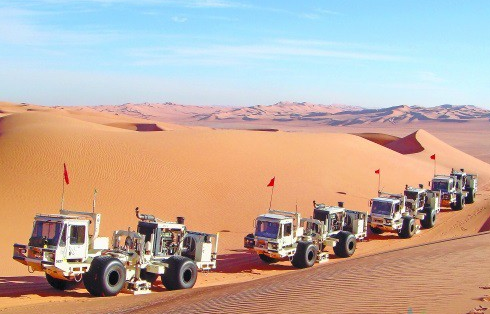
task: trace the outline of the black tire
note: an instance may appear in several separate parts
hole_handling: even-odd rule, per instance
[[[451,206],[452,210],[462,210],[464,208],[465,204],[465,198],[461,195],[463,194],[458,193],[457,195],[456,193],[456,203],[453,205],[452,203]]]
[[[356,239],[354,235],[349,232],[345,231],[341,231],[334,237],[339,240],[335,246],[333,247],[334,253],[335,251],[336,256],[340,257],[345,258],[349,257],[353,255],[356,249]]]
[[[376,227],[372,227],[370,224],[370,229],[373,234],[377,234],[378,235],[383,233],[384,231],[381,229]]]
[[[410,238],[414,235],[416,230],[415,219],[410,216],[405,216],[407,217],[403,217],[402,228],[400,232],[399,233],[399,237],[402,238]]]
[[[318,252],[317,253],[317,248],[313,243],[309,242],[299,242],[297,246],[296,251],[291,261],[292,265],[297,268],[305,268],[312,267],[316,260]]]
[[[45,274],[47,282],[54,288],[54,289],[62,291],[65,290],[70,289],[76,286],[77,284],[77,282],[60,279],[53,277],[47,273]]]
[[[470,204],[474,203],[475,195],[476,197],[475,192],[473,188],[468,188],[467,192],[469,193],[467,195],[465,201],[466,204]]]
[[[154,284],[158,278],[159,276],[158,274],[154,273],[147,272],[147,270],[145,269],[141,269],[140,276],[141,279],[151,283],[152,284]]]
[[[264,254],[259,254],[259,258],[264,262],[268,264],[275,263],[279,261],[279,259],[273,258],[268,256]]]
[[[162,284],[169,290],[173,290],[188,289],[193,287],[197,279],[197,267],[193,260],[186,257],[180,256],[171,256],[166,262],[169,266],[161,276]]]
[[[421,224],[423,228],[427,229],[431,228],[435,225],[437,214],[435,210],[429,210],[425,212],[425,216],[424,219],[421,220]]]
[[[100,256],[102,257],[97,257],[92,260],[89,270],[83,275],[83,282],[86,289],[91,295],[99,297],[102,296],[102,293],[99,288],[100,288],[96,281],[99,272],[102,265],[102,261],[107,258],[110,258],[107,256]]]
[[[251,233],[244,237],[244,247],[249,249],[254,247],[255,243],[254,242],[254,234]]]
[[[84,277],[84,283],[87,290],[94,296],[115,296],[122,290],[125,281],[126,271],[121,261],[110,256],[97,256],[92,262],[89,270]]]

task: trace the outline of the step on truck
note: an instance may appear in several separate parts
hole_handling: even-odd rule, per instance
[[[474,202],[478,188],[478,174],[467,174],[462,168],[458,171],[452,169],[450,175],[435,175],[432,181],[432,190],[436,190],[441,192],[441,207],[449,207],[453,210],[460,210],[464,208],[466,204],[470,204]]]
[[[170,290],[193,288],[197,276],[197,270],[208,270],[216,268],[218,235],[187,231],[182,217],[178,217],[177,222],[165,222],[151,215],[141,214],[136,207],[136,215],[139,220],[136,231],[120,230],[114,232],[111,247],[109,247],[109,237],[98,237],[101,214],[61,210],[59,215],[41,214],[36,215],[32,235],[27,245],[14,244],[13,259],[27,266],[30,272],[38,271],[45,272],[48,283],[54,288],[60,290],[68,289],[82,281],[89,293],[95,296],[116,296],[121,290],[135,294],[149,293],[152,285],[160,276],[164,286]],[[94,232],[89,233],[89,228],[92,223]]]
[[[312,218],[301,218],[301,213],[276,210],[270,210],[265,214],[258,216],[255,222],[255,232],[246,236],[244,240],[244,247],[254,251],[258,254],[261,260],[267,263],[274,263],[286,258],[290,260],[293,266],[297,268],[304,268],[311,267],[314,263],[327,261],[329,254],[326,249],[332,247],[335,254],[339,257],[349,257],[354,254],[356,247],[356,242],[365,238],[367,234],[367,213],[345,209],[341,201],[338,206],[328,206],[314,202],[313,214]]]
[[[400,238],[410,238],[419,230],[420,226],[416,224],[417,218],[424,229],[432,228],[435,224],[437,215],[440,211],[440,192],[424,189],[422,185],[417,188],[406,186],[403,194],[393,194],[380,191],[377,198],[374,198],[370,201],[371,205],[371,211],[368,217],[368,221],[371,232],[375,234],[381,234],[384,232],[390,232],[397,233]]]

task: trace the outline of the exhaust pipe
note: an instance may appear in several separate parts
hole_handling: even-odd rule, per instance
[[[136,217],[142,221],[145,221],[156,222],[156,220],[155,216],[146,214],[140,214],[139,211],[139,207],[136,207],[135,211],[136,213]]]

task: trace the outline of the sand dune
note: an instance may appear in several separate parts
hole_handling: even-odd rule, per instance
[[[146,213],[151,213],[165,220],[173,220],[177,216],[185,216],[190,230],[221,232],[219,270],[199,277],[197,287],[213,286],[268,277],[283,273],[297,273],[288,262],[282,262],[272,267],[265,265],[255,256],[249,254],[242,249],[243,236],[252,230],[254,217],[268,208],[270,192],[266,185],[272,176],[276,177],[273,207],[286,210],[298,210],[306,216],[310,216],[312,200],[333,204],[343,200],[348,208],[368,211],[368,200],[376,194],[378,180],[373,170],[381,168],[383,189],[399,193],[406,184],[414,185],[427,182],[433,176],[433,163],[428,156],[437,154],[437,172],[448,173],[451,167],[463,168],[480,175],[481,191],[476,203],[461,212],[442,212],[435,228],[422,232],[408,242],[388,235],[372,237],[372,241],[360,243],[356,257],[438,240],[473,234],[483,229],[490,216],[490,208],[485,200],[490,194],[486,185],[490,180],[490,165],[455,149],[423,130],[416,132],[409,139],[423,148],[421,152],[403,154],[355,135],[327,133],[256,132],[185,127],[88,110],[54,109],[37,111],[33,106],[15,106],[3,103],[0,107],[4,114],[0,121],[0,181],[4,188],[0,192],[1,228],[7,236],[1,244],[0,256],[9,266],[0,268],[0,294],[8,295],[0,300],[5,307],[14,308],[22,303],[37,304],[63,300],[60,293],[51,291],[43,279],[28,278],[26,268],[11,259],[12,243],[27,243],[34,215],[39,212],[54,213],[60,208],[63,162],[68,165],[70,184],[66,186],[65,207],[74,210],[91,210],[93,189],[97,187],[97,211],[102,213],[102,234],[109,237],[113,230],[136,226],[134,207],[138,206]],[[86,291],[80,288],[66,295],[83,303],[88,300]],[[168,132],[136,132],[138,125],[150,125],[150,129],[157,127]],[[332,259],[328,265],[345,264],[346,260]],[[7,293],[14,285],[17,289],[13,295]],[[114,300],[126,299],[123,295]]]
[[[387,134],[379,133],[355,133],[353,134],[364,138],[380,145],[386,146],[387,144],[395,141],[400,139],[399,137]]]
[[[303,126],[354,126],[374,124],[379,125],[395,125],[422,122],[466,123],[472,121],[488,121],[490,117],[490,111],[472,106],[459,106],[445,105],[428,108],[403,105],[377,109],[365,109],[360,107],[341,105],[324,105],[301,102],[281,102],[271,105],[262,105],[243,107],[222,107],[216,106],[212,107],[192,106],[169,103],[160,103],[126,104],[118,106],[101,106],[93,107],[94,110],[130,115],[134,117],[178,123],[191,123],[205,126],[224,127],[245,122],[252,125],[261,125],[268,123],[275,127],[284,125]]]

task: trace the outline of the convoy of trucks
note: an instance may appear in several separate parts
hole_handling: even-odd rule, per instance
[[[149,293],[159,278],[168,290],[188,289],[193,287],[196,281],[198,270],[207,271],[217,268],[218,234],[188,231],[181,216],[174,222],[163,221],[150,214],[141,214],[138,207],[134,210],[138,220],[136,229],[115,230],[111,239],[99,236],[101,217],[100,213],[63,210],[58,214],[39,214],[34,217],[33,229],[28,244],[14,244],[13,259],[27,266],[30,272],[38,271],[44,273],[47,281],[53,288],[60,290],[70,289],[81,282],[92,296],[113,296],[122,291],[134,294]],[[269,209],[267,213],[258,216],[254,221],[255,230],[244,238],[244,247],[256,253],[263,262],[269,264],[288,259],[295,268],[307,268],[328,260],[331,253],[341,258],[347,258],[355,253],[358,241],[364,240],[368,235],[368,228],[373,235],[388,232],[397,233],[400,238],[410,238],[422,228],[432,228],[442,207],[449,207],[454,210],[460,210],[474,202],[478,188],[478,175],[468,174],[461,168],[458,172],[453,169],[449,175],[434,175],[430,189],[406,186],[403,193],[397,194],[379,191],[378,196],[370,200],[370,213],[347,209],[341,201],[336,207],[314,202],[312,215],[307,219],[297,212]]]

